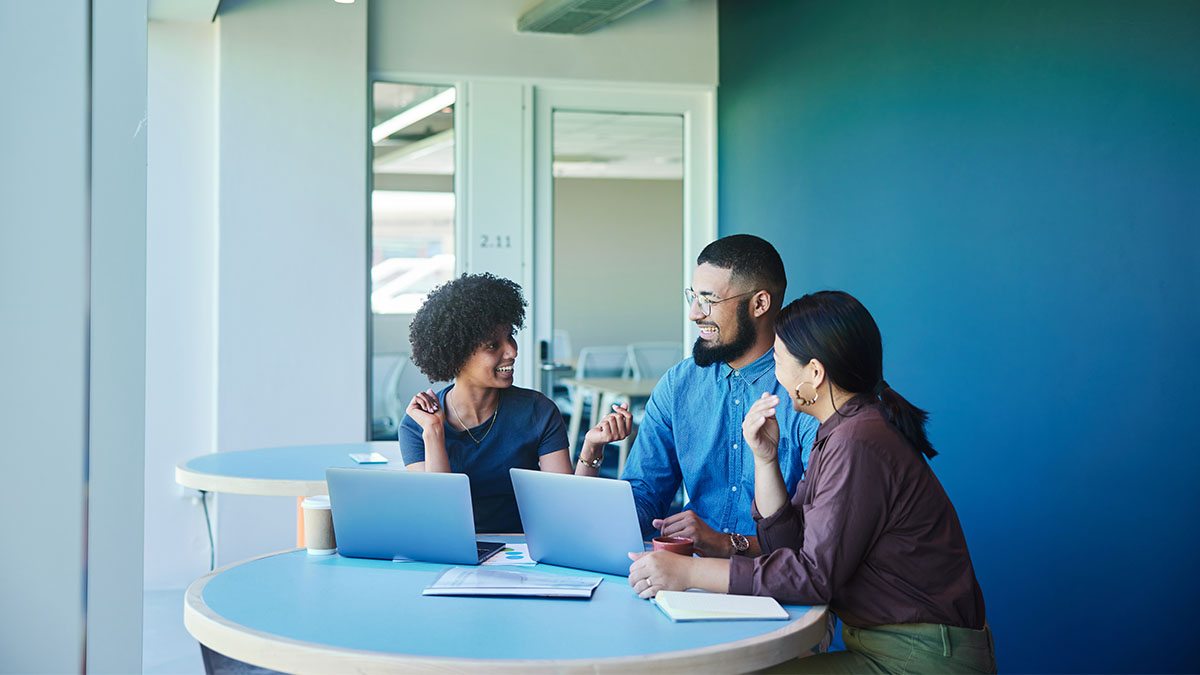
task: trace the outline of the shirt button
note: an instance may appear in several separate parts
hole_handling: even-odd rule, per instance
[[[734,403],[736,404],[740,404],[740,399],[735,399]]]
[[[738,447],[738,443],[737,445],[736,443],[732,445],[733,449],[737,449]]]
[[[738,488],[737,487],[736,485],[732,486],[731,487],[731,491],[736,492]]]
[[[729,529],[728,528],[724,528],[723,531],[724,533],[728,533],[729,531]]]

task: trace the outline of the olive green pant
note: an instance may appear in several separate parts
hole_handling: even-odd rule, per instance
[[[843,637],[847,650],[814,655],[784,663],[765,672],[772,673],[877,673],[886,674],[931,673],[997,673],[992,634],[987,626],[979,630],[933,624],[897,624],[862,628],[843,625]]]

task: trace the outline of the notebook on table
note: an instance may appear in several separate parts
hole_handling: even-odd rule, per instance
[[[770,597],[733,595],[695,591],[682,592],[678,591],[659,591],[653,598],[654,604],[674,622],[717,620],[785,620],[789,618],[788,614],[777,601]]]
[[[338,553],[346,557],[462,564],[477,564],[499,552],[505,545],[501,542],[476,541],[469,481],[467,475],[349,468],[328,468],[326,474]]]
[[[631,563],[627,553],[645,550],[629,482],[619,480],[578,476],[513,468],[510,473],[531,558],[539,562],[624,576],[628,576]]]

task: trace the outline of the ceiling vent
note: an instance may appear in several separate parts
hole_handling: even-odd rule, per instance
[[[572,34],[581,34],[590,32],[625,15],[649,3],[652,0],[545,0],[519,17],[517,27],[519,32],[534,32]]]

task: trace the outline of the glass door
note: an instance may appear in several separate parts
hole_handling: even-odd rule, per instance
[[[535,90],[533,331],[541,347],[541,387],[570,419],[570,430],[587,429],[590,413],[581,414],[574,389],[557,383],[563,377],[607,377],[657,379],[666,368],[678,361],[695,332],[687,320],[682,295],[700,249],[715,237],[714,130],[711,90],[669,92],[626,89],[539,87]],[[632,355],[645,352],[645,361]]]
[[[455,271],[455,121],[456,87],[443,85],[376,82],[373,89],[370,297],[371,325],[371,440],[394,440],[408,400],[417,392],[433,385],[409,362],[408,325],[432,288],[451,279]]]

